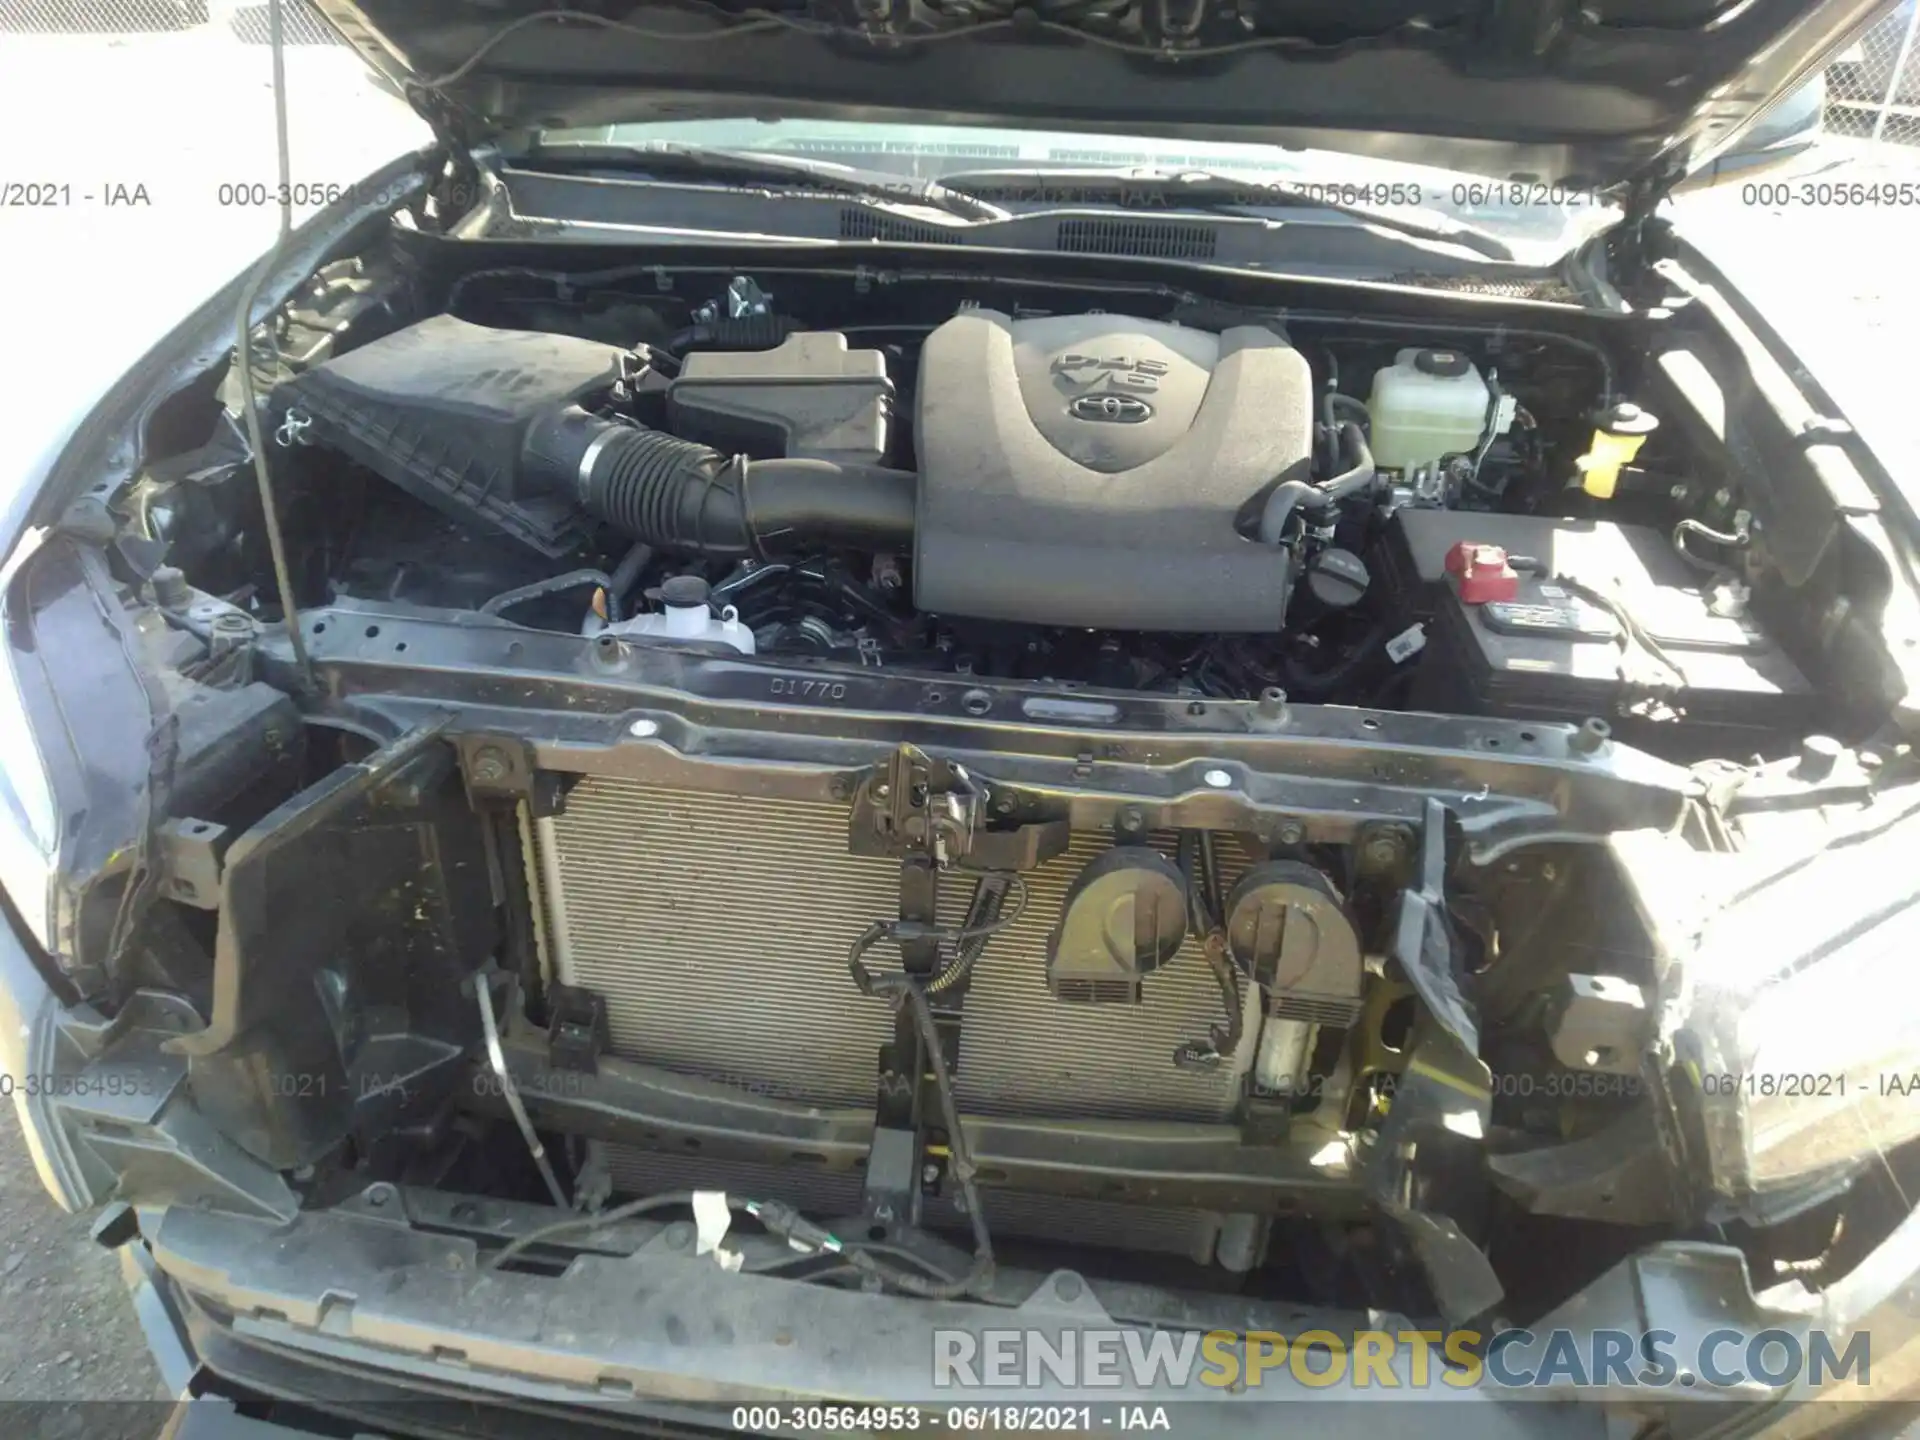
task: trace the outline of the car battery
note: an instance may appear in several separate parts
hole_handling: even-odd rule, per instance
[[[1423,626],[1426,642],[1409,700],[1415,709],[1563,722],[1597,716],[1608,720],[1620,740],[1680,759],[1777,749],[1780,736],[1797,736],[1812,724],[1814,693],[1803,673],[1740,605],[1711,593],[1711,578],[1687,565],[1658,530],[1597,521],[1401,508],[1387,522],[1379,568],[1407,624]]]

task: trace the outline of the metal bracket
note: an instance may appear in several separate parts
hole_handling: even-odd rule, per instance
[[[526,803],[531,818],[546,818],[563,813],[567,776],[535,767],[532,746],[523,737],[479,733],[459,735],[456,742],[469,801],[476,810]]]
[[[1401,897],[1393,926],[1393,954],[1429,1013],[1473,1056],[1479,1051],[1478,1020],[1460,990],[1454,971],[1455,946],[1444,893],[1447,870],[1447,808],[1431,797],[1425,802],[1423,831],[1415,876]]]
[[[231,838],[228,828],[215,822],[178,816],[162,823],[158,830],[159,854],[168,898],[199,908],[211,910],[219,907],[222,866],[222,858]]]
[[[923,1145],[919,1129],[888,1126],[876,1126],[863,1184],[863,1204],[866,1215],[876,1220],[911,1227],[917,1226],[920,1218],[920,1170]]]
[[[610,1045],[609,1030],[604,997],[586,988],[557,984],[549,988],[548,1060],[556,1069],[592,1072],[597,1070],[599,1056],[606,1052]]]
[[[895,856],[900,862],[899,919],[923,928],[936,925],[940,871],[964,859],[973,867],[995,871],[1033,867],[1065,849],[1068,837],[1065,821],[1023,825],[1002,832],[984,829],[987,794],[961,767],[904,744],[859,784],[849,816],[849,848],[854,854]],[[939,1145],[929,1145],[928,1120],[939,1112],[921,1035],[904,1005],[896,1014],[893,1035],[879,1053],[874,1134],[862,1190],[866,1214],[910,1226],[918,1224],[922,1194],[936,1192],[945,1170]],[[942,993],[933,1004],[948,1069],[958,1068],[963,982]],[[899,939],[902,966],[910,975],[931,976],[938,967],[940,939],[934,933]]]
[[[924,856],[940,867],[962,864],[985,870],[1030,870],[1066,851],[1070,831],[1065,819],[1037,821],[1002,830],[986,829],[985,791],[964,768],[904,743],[881,765],[872,769],[856,788],[850,816],[849,849],[855,855]]]

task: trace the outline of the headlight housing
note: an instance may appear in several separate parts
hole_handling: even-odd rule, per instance
[[[17,669],[24,657],[15,653],[15,636],[8,599],[16,575],[38,549],[44,532],[30,531],[0,570],[0,628],[7,642],[0,646],[0,753],[7,757],[0,775],[0,882],[29,932],[45,951],[58,950],[54,877],[61,830],[52,786],[34,726],[29,719]]]
[[[1714,1197],[1755,1218],[1781,1215],[1823,1196],[1875,1155],[1920,1136],[1920,1028],[1912,1019],[1920,988],[1913,957],[1920,952],[1920,886],[1913,859],[1920,849],[1920,806],[1910,805],[1854,835],[1827,829],[1823,849],[1784,864],[1769,859],[1769,870],[1732,887],[1700,926],[1697,946],[1679,969],[1672,1076],[1682,1118],[1706,1157]]]

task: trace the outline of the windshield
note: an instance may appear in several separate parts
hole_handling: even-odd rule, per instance
[[[939,180],[981,170],[1073,170],[1147,168],[1158,171],[1205,170],[1283,186],[1308,196],[1408,217],[1441,216],[1500,235],[1523,263],[1548,264],[1619,219],[1617,209],[1591,192],[1333,152],[1239,142],[1210,142],[1013,129],[802,120],[760,121],[744,119],[640,123],[544,132],[543,142],[597,142],[634,146],[656,141],[810,157],[898,175],[905,180]],[[1037,183],[975,193],[1007,203],[1070,203]],[[1164,194],[1144,189],[1122,202],[1142,209],[1170,204]]]

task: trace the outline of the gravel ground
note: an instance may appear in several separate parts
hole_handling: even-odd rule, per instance
[[[66,1215],[48,1197],[28,1156],[12,1103],[0,1104],[0,1215],[5,1221],[0,1261],[0,1435],[26,1437],[149,1440],[164,1416],[167,1394],[151,1359],[114,1257],[89,1239],[90,1217]]]

